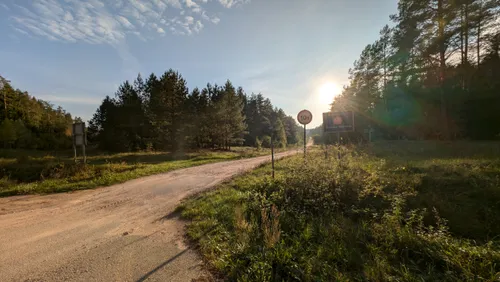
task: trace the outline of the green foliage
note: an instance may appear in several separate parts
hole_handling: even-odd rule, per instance
[[[26,92],[13,88],[10,84],[5,81],[5,87],[0,90],[0,141],[4,147],[19,149],[43,149],[45,150],[71,148],[71,125],[73,120],[70,114],[66,112],[60,107],[56,108],[52,105],[42,100],[37,99],[31,96]]]
[[[11,120],[7,119],[4,119],[0,125],[0,142],[3,142],[5,148],[10,148],[14,143],[17,139],[17,137],[15,125]]]
[[[314,135],[312,136],[314,144],[317,145],[325,143],[323,141],[323,136],[319,135]]]
[[[261,150],[262,146],[262,140],[259,140],[261,139],[257,136],[255,140],[255,148],[256,146],[257,150]]]
[[[373,43],[366,46],[350,71],[350,83],[333,102],[331,111],[353,110],[355,114],[356,132],[342,134],[344,139],[355,141],[368,138],[364,130],[370,126],[376,130],[380,136],[386,139],[453,139],[464,138],[484,140],[497,138],[500,131],[500,86],[500,35],[496,16],[500,8],[500,2],[495,0],[469,0],[465,1],[425,0],[399,0],[397,13],[390,17],[393,22],[393,27],[386,26],[381,30],[379,39]]]
[[[203,90],[196,88],[189,94],[185,79],[177,72],[170,70],[158,78],[153,73],[144,82],[139,74],[134,83],[124,82],[119,88],[114,98],[106,97],[90,122],[89,131],[89,138],[92,143],[98,144],[100,148],[112,151],[135,151],[148,149],[181,151],[191,148],[220,148],[230,150],[233,145],[255,146],[256,137],[273,134],[268,129],[271,123],[277,126],[278,143],[280,147],[296,143],[295,121],[291,117],[287,117],[282,110],[274,109],[269,99],[264,99],[261,94],[248,97],[240,86],[237,90],[229,80],[222,86],[208,84]]]
[[[257,94],[245,98],[246,100],[245,108],[246,122],[248,126],[248,133],[245,137],[245,144],[251,146],[258,136],[262,140],[265,135],[270,136],[272,133],[275,138],[279,138],[278,146],[282,146],[298,144],[301,140],[297,138],[297,132],[300,127],[296,123],[294,118],[290,116],[286,116],[283,110],[274,108],[269,99],[264,98],[262,94]]]
[[[16,134],[16,148],[33,148],[32,132],[27,128],[22,120],[18,120],[14,122],[14,126]]]
[[[267,155],[271,154],[269,150],[258,151],[254,148],[244,147],[237,147],[229,151],[217,151],[201,150],[189,153],[142,152],[138,153],[103,154],[97,151],[89,151],[86,165],[80,162],[74,163],[71,151],[56,152],[40,151],[6,150],[0,150],[0,196],[27,194],[52,193],[86,189],[114,184],[141,177],[170,171],[176,169],[211,163]]]
[[[277,119],[274,125],[274,132],[276,148],[277,147],[285,148],[287,145],[287,138],[285,128],[281,120],[282,119]]]
[[[180,208],[184,217],[192,221],[188,227],[188,235],[199,243],[201,252],[210,264],[232,281],[458,281],[496,281],[500,274],[500,246],[497,235],[500,231],[500,183],[498,177],[500,170],[500,143],[456,143],[393,142],[363,147],[331,147],[326,157],[323,150],[311,149],[305,162],[301,155],[276,162],[276,179],[270,179],[270,165],[261,167],[218,188],[188,200]]]
[[[271,137],[266,135],[262,137],[262,146],[265,148],[270,148],[271,146]]]

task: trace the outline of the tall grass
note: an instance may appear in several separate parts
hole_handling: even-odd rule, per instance
[[[402,142],[364,147],[330,147],[328,154],[318,148],[310,153],[306,161],[300,156],[288,158],[278,162],[276,179],[270,179],[270,166],[265,166],[223,185],[217,189],[188,200],[180,208],[184,217],[191,220],[187,234],[199,244],[202,253],[211,266],[228,280],[251,281],[403,281],[499,281],[500,274],[500,155],[494,156],[496,142],[479,150],[471,150],[468,156],[463,148],[474,144],[460,144],[461,152],[450,150],[445,154],[442,146],[448,147],[454,144],[438,144]]]
[[[258,150],[248,147],[237,147],[230,151],[211,151],[207,150],[183,153],[149,152],[110,154],[105,154],[98,152],[91,152],[88,157],[86,166],[80,161],[76,163],[70,156],[72,152],[61,152],[57,154],[49,152],[9,150],[0,151],[0,196],[6,196],[24,194],[49,193],[62,192],[105,186],[144,176],[167,172],[172,170],[216,162],[252,157],[269,154],[269,150]]]

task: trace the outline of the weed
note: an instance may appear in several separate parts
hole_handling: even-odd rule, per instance
[[[269,154],[269,150],[258,151],[254,148],[244,147],[237,147],[230,151],[207,151],[188,152],[181,154],[175,154],[160,152],[121,153],[108,155],[97,152],[89,153],[88,162],[85,166],[82,162],[75,163],[71,157],[66,157],[72,152],[61,152],[54,154],[38,151],[0,150],[0,155],[5,157],[0,159],[0,196],[6,196],[23,194],[63,192],[91,188],[119,183],[132,179],[182,168],[222,161],[246,158]]]
[[[267,248],[271,248],[279,241],[281,232],[280,228],[279,219],[280,214],[275,205],[273,205],[268,213],[266,208],[261,208],[261,226],[265,245]]]
[[[199,243],[201,252],[215,269],[225,274],[228,280],[249,281],[470,281],[497,281],[500,276],[500,201],[500,154],[498,143],[480,144],[457,143],[455,150],[452,143],[432,144],[425,142],[393,142],[389,144],[375,144],[335,148],[310,150],[306,160],[301,156],[290,157],[277,162],[276,179],[270,179],[270,166],[263,166],[214,190],[187,201],[181,207],[183,217],[191,220],[187,234]]]

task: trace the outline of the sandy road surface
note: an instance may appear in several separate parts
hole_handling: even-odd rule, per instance
[[[200,260],[195,251],[185,245],[183,235],[183,222],[171,214],[182,198],[215,185],[230,177],[268,161],[270,157],[255,158],[205,165],[138,179],[109,187],[71,193],[42,196],[19,196],[7,198],[0,198],[0,281],[190,281],[205,274]],[[285,152],[277,155],[282,157],[296,152]]]

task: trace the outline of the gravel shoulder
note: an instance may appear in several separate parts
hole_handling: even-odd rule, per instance
[[[184,222],[178,219],[173,211],[183,198],[212,187],[233,176],[253,168],[270,160],[270,156],[204,165],[137,179],[120,184],[91,190],[41,196],[18,196],[0,199],[0,276],[2,281],[186,281],[206,276],[201,258],[184,241]],[[279,158],[299,152],[295,150],[275,155]]]

